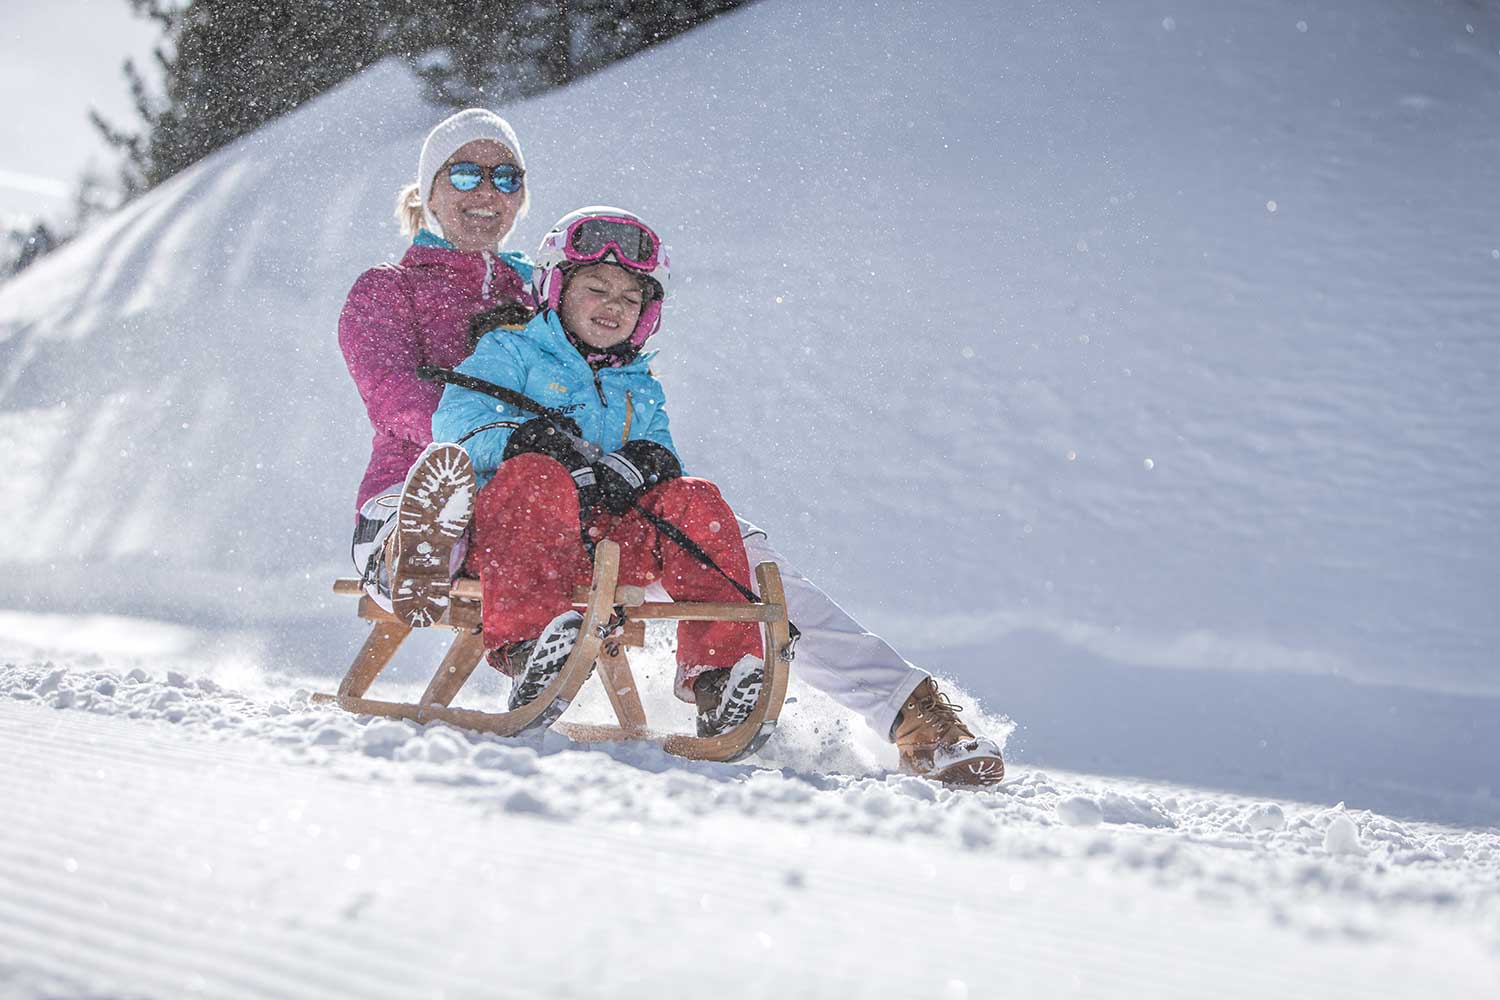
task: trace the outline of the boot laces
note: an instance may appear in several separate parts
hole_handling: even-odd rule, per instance
[[[974,739],[974,734],[958,717],[964,708],[953,703],[946,694],[933,686],[928,693],[917,697],[913,706],[921,719],[932,726],[934,741],[945,744],[955,742],[961,739]]]

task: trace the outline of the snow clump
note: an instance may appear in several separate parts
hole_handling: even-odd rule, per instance
[[[1102,823],[1104,818],[1103,811],[1098,802],[1091,798],[1079,795],[1060,800],[1056,806],[1058,818],[1064,823],[1071,826],[1096,826]]]
[[[1366,853],[1364,846],[1360,842],[1359,832],[1353,820],[1346,813],[1340,812],[1333,817],[1326,829],[1323,844],[1324,850],[1331,855],[1362,855]]]

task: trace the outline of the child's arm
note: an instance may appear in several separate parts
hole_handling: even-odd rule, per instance
[[[667,450],[680,464],[680,460],[670,433],[668,416],[663,396],[662,404],[651,409],[646,420],[633,423],[630,432],[630,443],[641,441],[651,442]]]
[[[533,415],[483,393],[450,384],[445,387],[431,422],[435,441],[461,441],[477,473],[485,477],[493,474],[503,459],[506,446],[514,430],[531,419]],[[525,389],[526,363],[515,348],[513,339],[503,336],[487,335],[479,341],[473,354],[457,367],[459,372],[519,391]]]
[[[647,418],[631,423],[629,440],[616,451],[605,456],[594,467],[597,473],[602,502],[613,512],[621,513],[642,494],[661,482],[680,477],[683,472],[670,435],[667,415],[663,404],[649,408]]]

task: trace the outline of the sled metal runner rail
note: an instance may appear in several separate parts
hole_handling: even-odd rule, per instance
[[[644,740],[657,743],[670,753],[696,759],[734,761],[757,751],[774,732],[785,697],[791,657],[791,640],[780,574],[773,563],[763,563],[754,569],[762,600],[756,603],[646,602],[641,586],[617,586],[619,547],[607,539],[596,547],[592,584],[576,589],[573,602],[584,611],[578,639],[561,672],[531,704],[507,713],[452,707],[451,702],[485,656],[480,634],[482,598],[478,580],[461,577],[451,587],[449,610],[435,626],[455,629],[455,638],[419,702],[415,704],[368,698],[366,692],[413,629],[370,599],[357,579],[336,579],[334,593],[360,596],[359,615],[372,623],[371,631],[334,695],[316,694],[312,700],[356,713],[407,719],[421,723],[441,721],[467,729],[504,736],[532,733],[551,727],[578,741]],[[712,738],[650,730],[625,650],[644,645],[646,620],[673,620],[754,622],[763,625],[764,675],[760,698],[743,724]],[[597,671],[620,725],[581,724],[559,721],[584,684]]]

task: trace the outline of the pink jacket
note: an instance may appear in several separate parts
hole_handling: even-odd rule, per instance
[[[475,315],[507,301],[532,301],[518,269],[531,270],[521,255],[457,251],[424,231],[398,264],[380,265],[365,272],[354,282],[339,320],[339,342],[374,429],[371,459],[359,488],[356,509],[383,488],[403,481],[411,464],[431,440],[431,418],[442,392],[442,385],[419,380],[414,370],[424,363],[453,368],[469,355],[469,320]]]

